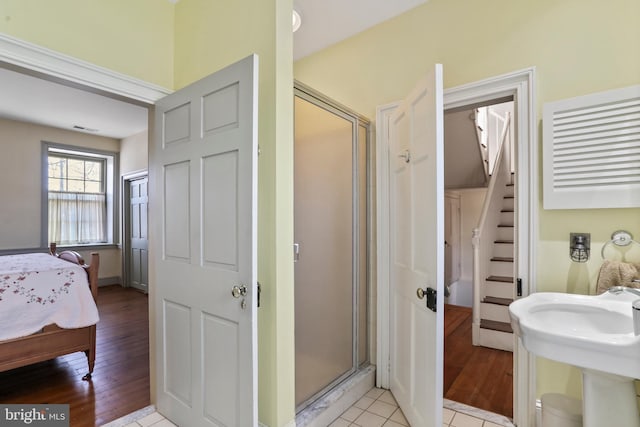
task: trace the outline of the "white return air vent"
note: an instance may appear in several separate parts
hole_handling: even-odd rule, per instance
[[[638,85],[544,104],[543,120],[543,157],[544,209],[580,209],[640,207],[640,85]]]

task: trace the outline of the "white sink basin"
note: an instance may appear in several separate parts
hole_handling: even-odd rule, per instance
[[[509,307],[512,327],[528,351],[539,356],[580,367],[583,375],[583,419],[585,427],[600,427],[611,424],[612,419],[618,427],[640,427],[640,420],[633,378],[640,378],[640,336],[635,336],[633,329],[632,303],[640,297],[625,292],[621,294],[606,293],[598,296],[592,296],[557,293],[535,293],[512,303]]]
[[[616,295],[608,293],[597,296],[593,296],[557,293],[535,293],[511,304],[509,310],[514,331],[522,340],[524,347],[529,351],[543,357],[581,367],[634,378],[640,378],[640,336],[634,336],[631,302],[640,298],[627,293]]]

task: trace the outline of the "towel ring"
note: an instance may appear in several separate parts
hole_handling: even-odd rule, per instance
[[[601,250],[601,257],[605,260],[604,251],[606,246],[612,243],[618,246],[627,246],[632,243],[636,243],[636,244],[640,245],[640,243],[634,240],[632,234],[624,230],[619,230],[612,233],[610,241],[606,242],[603,246]]]

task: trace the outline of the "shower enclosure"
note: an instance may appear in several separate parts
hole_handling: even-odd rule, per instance
[[[369,122],[365,119],[296,81],[294,94],[295,128],[294,222],[295,290],[296,410],[300,412],[334,387],[368,364],[368,222],[369,203],[368,192]]]

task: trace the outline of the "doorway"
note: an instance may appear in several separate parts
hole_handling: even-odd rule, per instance
[[[537,230],[537,214],[535,208],[537,201],[537,179],[530,179],[538,169],[538,153],[536,147],[536,123],[534,107],[535,79],[535,68],[528,68],[518,71],[444,90],[443,108],[447,110],[511,96],[518,103],[513,116],[518,125],[515,131],[517,140],[514,157],[519,173],[519,178],[514,187],[518,195],[515,238],[518,252],[517,269],[521,285],[517,297],[523,297],[534,291],[536,258],[535,237]],[[390,295],[389,216],[386,210],[389,205],[389,166],[391,155],[389,151],[389,119],[399,103],[393,103],[378,107],[376,118],[376,173],[378,226],[377,271],[378,295]],[[535,421],[535,361],[518,342],[514,350],[513,377],[513,417],[515,425],[529,425]],[[377,328],[378,332],[377,363],[378,368],[376,382],[379,387],[388,388],[390,383],[390,370],[383,368],[389,364],[391,347],[390,324],[392,309],[387,298],[377,298]],[[441,370],[444,366],[435,364],[432,369]]]
[[[294,121],[295,125],[294,156],[295,351],[296,412],[300,413],[328,392],[358,372],[369,364],[368,313],[368,172],[368,147],[369,121],[296,81],[294,93]]]
[[[98,67],[90,68],[74,63],[52,51],[44,51],[40,48],[22,44],[9,38],[1,38],[0,68],[37,79],[42,85],[54,85],[63,91],[79,93],[82,98],[89,102],[91,97],[99,97],[99,105],[113,107],[115,102],[126,103],[124,117],[134,120],[137,116],[136,110],[142,108],[144,128],[148,125],[147,110],[154,100],[164,94],[157,86],[152,86],[140,81],[135,81]],[[127,331],[126,337],[121,337],[111,354],[114,362],[129,367],[129,371],[122,373],[123,381],[114,386],[113,380],[105,391],[111,396],[123,392],[122,384],[127,383],[136,389],[135,394],[140,398],[132,399],[125,404],[113,401],[104,406],[104,418],[95,418],[99,424],[103,423],[141,408],[149,404],[149,379],[148,374],[149,358],[143,354],[148,352],[148,344],[126,328],[110,326],[114,332]],[[120,248],[115,245],[107,245],[103,247],[76,248],[86,255],[90,251],[99,251],[101,255],[101,280],[106,285],[119,286],[122,281]],[[123,290],[132,292],[137,295],[136,300],[144,302],[141,306],[122,299],[108,308],[118,310],[131,307],[139,309],[132,312],[135,318],[123,317],[118,313],[118,323],[134,322],[146,330],[148,326],[147,297],[131,290]],[[94,400],[98,399],[98,387],[90,393],[84,393],[78,401],[83,413],[93,407]],[[74,102],[75,109],[97,114],[102,109]],[[17,120],[53,127],[65,127],[47,122],[40,122],[16,115]],[[137,350],[130,348],[129,352],[122,351],[127,345],[123,338],[135,338],[133,345]],[[48,115],[53,119],[61,116],[66,105],[59,103],[55,114]],[[140,133],[142,129],[136,127],[132,132],[124,132],[120,137],[110,136],[116,139]],[[118,128],[131,124],[131,120],[114,120]],[[122,188],[116,179],[114,199],[120,200],[119,194]],[[76,99],[71,95],[58,97],[49,95],[48,100]],[[125,168],[121,161],[119,174],[138,168]],[[9,99],[21,99],[26,102],[26,96],[16,97],[7,95]],[[42,95],[42,91],[36,90],[34,85],[30,93]],[[110,108],[115,115],[123,109]],[[113,128],[91,125],[100,130]],[[118,361],[125,356],[129,357],[128,362]],[[41,102],[40,107],[49,106],[49,102]],[[107,333],[97,337],[109,339]],[[115,410],[109,404],[120,405]],[[139,367],[134,366],[136,361],[141,362]],[[64,383],[67,379],[60,379],[58,383]],[[146,339],[149,333],[141,332]],[[110,292],[100,292],[104,297]],[[116,213],[116,225],[120,222]],[[104,82],[107,77],[110,83]],[[108,114],[101,117],[112,117]]]
[[[513,344],[515,340],[509,322],[508,305],[514,298],[517,259],[514,241],[514,219],[517,202],[513,184],[517,177],[517,170],[512,160],[513,130],[516,124],[511,121],[515,103],[511,98],[491,100],[484,103],[457,107],[444,112],[445,218],[445,284],[449,292],[445,292],[444,328],[445,332],[443,393],[446,407],[448,400],[513,418]],[[493,270],[490,277],[499,277],[502,281],[485,285],[485,276],[478,281],[480,261],[484,261]],[[495,217],[499,224],[491,233],[486,216]],[[492,244],[479,245],[479,239],[492,239]],[[496,181],[505,182],[501,187]],[[475,319],[481,319],[478,326]]]

